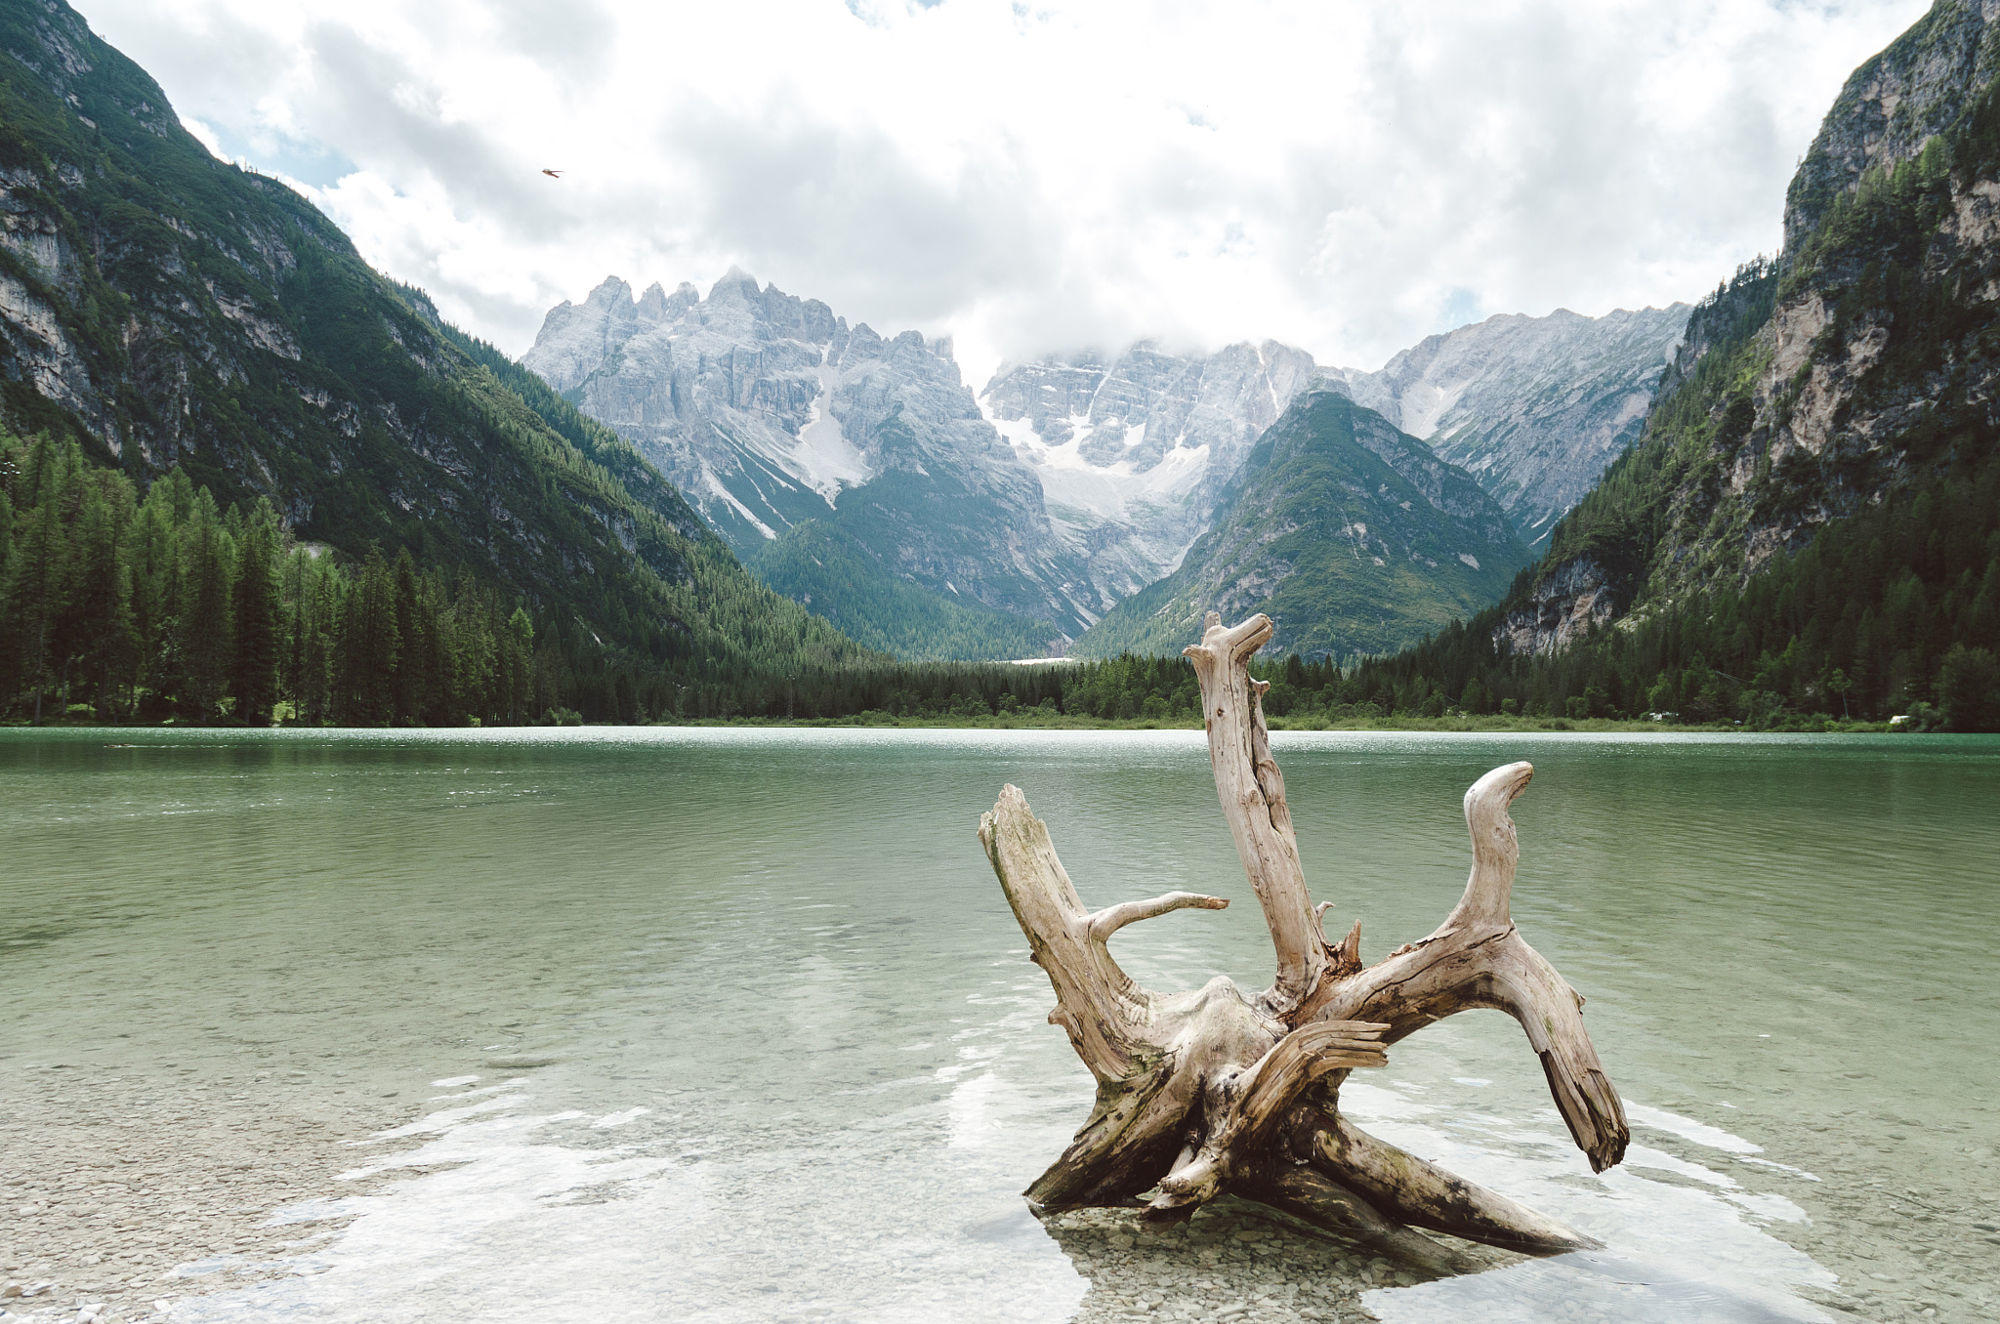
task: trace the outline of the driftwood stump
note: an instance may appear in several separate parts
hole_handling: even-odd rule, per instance
[[[1336,945],[1328,941],[1307,890],[1279,769],[1271,754],[1260,699],[1266,684],[1249,677],[1249,659],[1273,632],[1263,614],[1226,630],[1210,612],[1202,642],[1184,650],[1198,671],[1215,782],[1238,852],[1264,913],[1276,952],[1275,982],[1254,998],[1220,975],[1198,990],[1163,995],[1137,986],[1107,950],[1112,935],[1129,923],[1185,908],[1220,909],[1226,900],[1182,891],[1087,911],[1021,791],[1009,784],[978,832],[1011,906],[1057,996],[1048,1020],[1063,1027],[1098,1083],[1095,1109],[1066,1151],[1025,1193],[1039,1212],[1140,1204],[1150,1220],[1177,1221],[1224,1193],[1264,1204],[1321,1229],[1427,1267],[1451,1270],[1464,1258],[1418,1228],[1530,1253],[1554,1253],[1595,1244],[1578,1232],[1359,1131],[1339,1113],[1338,1090],[1350,1069],[1384,1065],[1386,1046],[1442,1017],[1471,1008],[1498,1008],[1521,1022],[1572,1136],[1598,1172],[1620,1161],[1630,1138],[1622,1107],[1582,1024],[1582,999],[1515,929],[1508,909],[1519,849],[1508,808],[1534,772],[1522,761],[1480,777],[1463,799],[1474,852],[1470,878],[1459,904],[1433,933],[1365,969],[1358,958],[1359,923]]]

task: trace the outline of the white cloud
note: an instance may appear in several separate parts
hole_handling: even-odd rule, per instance
[[[299,180],[383,270],[430,290],[447,315],[518,354],[550,304],[581,295],[606,274],[706,284],[732,263],[879,328],[952,333],[975,375],[1005,356],[1154,335],[1194,346],[1270,335],[1308,347],[1324,362],[1373,367],[1395,349],[1469,315],[1569,307],[1588,313],[1698,296],[1745,258],[1777,247],[1785,183],[1847,72],[1922,14],[1924,0],[1575,0],[1433,0],[1423,5],[1255,0],[856,1],[547,4],[537,0],[82,0],[96,30],[151,71],[211,150]]]

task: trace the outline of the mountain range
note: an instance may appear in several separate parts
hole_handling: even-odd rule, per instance
[[[1750,263],[1699,303],[1601,316],[1499,317],[1425,339],[1372,373],[1330,367],[1273,340],[1193,353],[1151,342],[1007,364],[975,393],[945,341],[907,330],[888,336],[732,270],[707,291],[605,282],[582,303],[558,305],[521,363],[449,326],[426,297],[371,270],[336,227],[284,184],[216,160],[180,126],[157,85],[56,1],[2,0],[0,31],[0,426],[70,446],[75,462],[1,436],[0,534],[13,496],[33,502],[35,547],[57,547],[66,513],[39,475],[81,462],[123,481],[92,487],[92,561],[0,565],[10,602],[61,592],[115,622],[138,608],[106,532],[131,526],[133,495],[176,469],[215,501],[180,487],[175,526],[218,547],[282,545],[370,568],[351,591],[417,594],[436,629],[460,603],[479,603],[519,655],[532,638],[537,689],[610,717],[686,710],[791,712],[801,678],[905,659],[1176,651],[1207,607],[1274,614],[1281,647],[1364,664],[1337,683],[1381,705],[1500,702],[1551,712],[1847,710],[1942,702],[1962,715],[2000,684],[2000,463],[1991,444],[2000,414],[2000,0],[1944,0],[1846,83],[1791,184],[1779,257]],[[8,704],[60,694],[66,664],[39,635],[22,662],[8,637]],[[75,619],[75,648],[110,647]]]
[[[851,326],[817,300],[798,299],[732,270],[703,295],[685,284],[669,295],[657,284],[635,299],[623,280],[607,279],[582,303],[555,307],[522,362],[587,414],[616,430],[684,491],[737,553],[783,574],[789,592],[835,622],[910,653],[910,614],[954,620],[1023,652],[1041,653],[1094,620],[1105,605],[1090,587],[1082,558],[1056,532],[1034,477],[981,414],[946,343],[908,331],[886,339],[864,324]],[[890,616],[867,608],[894,603]]]
[[[1589,491],[1605,468],[1637,439],[1666,365],[1683,336],[1690,308],[1679,302],[1665,309],[1619,310],[1595,319],[1560,310],[1542,318],[1503,314],[1423,341],[1394,355],[1380,371],[1330,370],[1328,377],[1357,401],[1380,412],[1391,424],[1430,443],[1441,457],[1467,470],[1504,508],[1532,547],[1545,541],[1554,522]]]
[[[1274,646],[1278,651],[1344,660],[1392,650],[1496,599],[1529,557],[1503,510],[1468,475],[1339,390],[1323,385],[1304,392],[1262,433],[1223,490],[1216,520],[1172,573],[1122,602],[1078,641],[1077,652],[1102,657],[1120,652],[1175,653],[1199,633],[1204,612],[1219,609],[1230,620],[1265,611],[1275,623]]]
[[[1388,433],[1417,432],[1448,467],[1457,462],[1535,540],[1632,438],[1685,319],[1686,306],[1604,316],[1501,317],[1427,339],[1374,373],[1317,367],[1309,353],[1271,340],[1194,354],[1143,341],[1115,354],[1053,354],[1001,367],[974,398],[944,341],[908,331],[889,338],[734,270],[708,290],[654,285],[636,297],[623,279],[607,278],[581,304],[559,303],[522,361],[584,412],[617,431],[673,479],[755,573],[864,642],[905,656],[994,657],[1131,647],[1170,651],[1178,634],[1097,621],[1151,588],[1147,602],[1177,600],[1183,589],[1164,587],[1199,541],[1297,475],[1246,474],[1260,438],[1307,392],[1339,391],[1381,416]],[[1419,542],[1477,546],[1480,568],[1398,551],[1409,610],[1387,601],[1360,636],[1334,641],[1335,616],[1310,617],[1330,596],[1303,592],[1281,604],[1297,633],[1346,655],[1402,645],[1503,586],[1525,556],[1511,538],[1470,537],[1443,514]],[[1288,541],[1283,563],[1229,562],[1250,582],[1292,577],[1305,533]],[[1437,514],[1422,504],[1390,515],[1358,509],[1333,526],[1401,527]],[[1385,590],[1357,568],[1346,596]],[[1340,558],[1314,557],[1323,578],[1350,574]]]

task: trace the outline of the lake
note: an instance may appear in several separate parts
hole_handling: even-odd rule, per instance
[[[1235,898],[1226,912],[1185,911],[1123,930],[1119,959],[1152,988],[1190,987],[1219,971],[1260,989],[1271,976],[1270,943],[1222,822],[1199,732],[654,729],[416,732],[0,731],[0,1277],[54,1288],[11,1304],[17,1313],[108,1301],[121,1319],[363,1321],[1262,1318],[1736,1320],[1994,1318],[2000,1311],[2000,738],[1277,733],[1310,883],[1334,933],[1361,919],[1366,961],[1429,931],[1456,901],[1470,861],[1458,801],[1480,772],[1525,757],[1539,771],[1514,811],[1523,847],[1514,919],[1588,1000],[1587,1024],[1635,1124],[1626,1163],[1599,1177],[1570,1143],[1519,1028],[1498,1013],[1467,1013],[1415,1035],[1341,1093],[1362,1126],[1594,1234],[1605,1249],[1432,1281],[1277,1226],[1250,1207],[1213,1208],[1180,1233],[1133,1238],[1122,1213],[1037,1223],[1019,1196],[1088,1114],[1091,1092],[973,831],[1005,781],[1023,787],[1090,906],[1187,887]]]

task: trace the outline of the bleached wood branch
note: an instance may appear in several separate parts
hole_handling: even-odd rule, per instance
[[[1222,909],[1229,905],[1226,899],[1207,895],[1179,891],[1146,900],[1116,904],[1093,913],[1087,921],[1091,937],[1104,942],[1119,929],[1133,922],[1158,916],[1181,908]]]
[[[1465,1257],[1412,1229],[1422,1227],[1539,1254],[1590,1244],[1581,1234],[1360,1132],[1338,1115],[1337,1093],[1349,1069],[1383,1064],[1385,1046],[1446,1015],[1477,1006],[1505,1010],[1522,1024],[1572,1135],[1598,1171],[1620,1160],[1630,1137],[1622,1106],[1581,1023],[1582,1000],[1512,925],[1510,898],[1520,851],[1509,807],[1534,774],[1526,762],[1494,769],[1468,790],[1464,806],[1475,858],[1464,895],[1438,930],[1368,968],[1360,966],[1358,923],[1336,949],[1329,945],[1306,888],[1290,813],[1248,661],[1272,632],[1261,615],[1226,630],[1211,612],[1201,643],[1186,650],[1200,679],[1211,760],[1221,806],[1272,937],[1278,966],[1272,987],[1253,999],[1220,976],[1195,991],[1161,994],[1139,987],[1118,966],[1105,944],[1123,925],[1186,908],[1222,908],[1224,899],[1180,891],[1087,912],[1021,791],[1009,785],[980,826],[980,838],[1017,918],[1057,996],[1050,1022],[1061,1025],[1098,1082],[1096,1107],[1067,1150],[1027,1191],[1039,1210],[1144,1202],[1150,1218],[1181,1219],[1224,1192],[1259,1201],[1365,1246],[1440,1270],[1467,1267]]]
[[[1269,618],[1260,614],[1226,629],[1213,611],[1206,617],[1203,641],[1184,650],[1195,669],[1202,693],[1204,720],[1219,800],[1244,869],[1264,912],[1276,954],[1276,976],[1265,1000],[1278,1011],[1296,1006],[1315,985],[1328,962],[1328,948],[1309,897],[1281,774],[1271,754],[1261,700],[1266,684],[1250,679],[1249,660],[1273,632]]]

